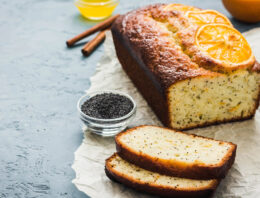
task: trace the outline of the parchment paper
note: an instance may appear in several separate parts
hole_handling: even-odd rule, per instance
[[[221,183],[216,192],[214,198],[255,198],[260,197],[260,112],[258,108],[255,118],[250,120],[219,125],[189,131],[187,132],[210,137],[221,140],[231,141],[238,145],[236,159],[234,164],[226,177]],[[115,152],[114,138],[104,138],[90,133],[84,129],[84,138],[82,143],[75,153],[75,160],[72,166],[76,174],[76,178],[72,181],[79,190],[94,198],[130,198],[134,197],[147,198],[151,196],[136,192],[122,185],[113,182],[108,179],[104,172],[104,165],[105,159]],[[123,91],[131,95],[135,100],[137,104],[137,114],[130,127],[145,124],[161,125],[155,115],[129,79],[123,71],[116,57],[111,35],[108,31],[105,43],[105,54],[98,63],[96,73],[91,79],[91,86],[88,92],[110,89]],[[260,60],[260,28],[256,28],[244,34],[251,46],[257,59]]]

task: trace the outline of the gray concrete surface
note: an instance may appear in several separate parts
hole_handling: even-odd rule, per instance
[[[96,24],[81,17],[73,4],[73,0],[1,0],[0,7],[0,198],[71,197],[83,198],[87,196],[78,191],[71,182],[75,175],[71,167],[74,158],[73,154],[81,142],[83,137],[80,124],[76,110],[76,103],[78,99],[90,85],[89,78],[95,71],[96,64],[103,52],[103,46],[99,47],[94,54],[87,58],[82,57],[79,46],[72,49],[66,48],[65,41],[69,38]],[[166,2],[180,2],[204,8],[212,8],[227,14],[220,1],[206,0],[182,0],[180,1],[162,1]],[[140,6],[160,1],[152,0],[122,0],[115,12],[122,13]],[[241,23],[232,19],[235,25],[241,32],[260,25],[259,24],[251,25]]]

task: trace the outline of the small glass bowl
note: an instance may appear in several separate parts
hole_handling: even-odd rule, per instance
[[[136,112],[136,104],[132,97],[127,94],[123,93],[119,91],[97,91],[99,92],[95,92],[88,94],[85,95],[80,98],[77,104],[77,108],[79,113],[80,118],[89,131],[98,135],[109,137],[109,136],[113,136],[124,130],[127,127],[134,117]],[[85,114],[81,111],[81,107],[83,103],[92,97],[98,94],[102,94],[103,93],[109,93],[118,94],[126,97],[132,101],[133,105],[133,109],[127,114],[125,116],[113,119],[102,119],[91,117]]]
[[[75,5],[78,9],[81,14],[86,18],[92,20],[101,20],[110,16],[119,3],[119,0],[75,0]]]

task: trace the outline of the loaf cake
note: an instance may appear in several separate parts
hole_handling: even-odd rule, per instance
[[[194,7],[177,4],[156,4],[130,12],[119,17],[113,24],[111,29],[117,55],[122,66],[125,71],[164,125],[174,129],[182,130],[219,123],[248,119],[254,116],[259,103],[260,89],[260,65],[256,60],[249,45],[245,39],[232,25],[228,19],[217,11],[209,10],[202,10]]]
[[[224,178],[227,172],[231,167],[235,159],[236,149],[236,145],[229,142],[219,141],[203,137],[176,131],[161,127],[144,125],[127,130],[118,134],[115,139],[118,154],[124,159],[136,165],[148,170],[171,176],[196,179],[212,179],[217,178],[219,179]]]
[[[205,198],[211,196],[216,188],[218,184],[218,180],[199,180],[185,179],[181,178],[162,175],[154,172],[148,171],[132,164],[126,161],[116,154],[115,154],[106,160],[105,171],[108,177],[112,180],[116,181],[134,189],[139,191],[157,195],[161,197],[192,198]]]

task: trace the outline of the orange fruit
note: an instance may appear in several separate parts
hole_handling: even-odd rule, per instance
[[[181,4],[169,4],[165,6],[164,9],[164,10],[169,11],[175,10],[183,12],[190,11],[192,11],[201,10],[195,7],[189,6],[188,6]]]
[[[242,35],[242,34],[232,27],[228,25],[222,24],[207,24],[202,26],[197,30],[195,38],[195,42],[201,52],[212,59],[219,65],[223,68],[227,69],[240,68],[246,68],[253,65],[255,61],[252,51],[249,45],[246,40]]]
[[[226,8],[230,13],[231,15],[237,19],[242,21],[251,23],[260,22],[260,0],[222,0],[223,3]]]
[[[222,14],[216,11],[212,10],[204,10],[200,11],[188,11],[186,14],[186,15],[192,23],[195,23],[200,26],[206,24],[211,23],[224,24],[232,26],[232,25],[228,18]]]

